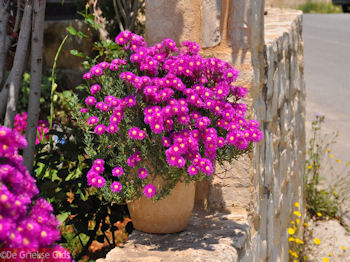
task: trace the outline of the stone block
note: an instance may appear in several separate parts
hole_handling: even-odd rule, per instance
[[[214,261],[221,262],[225,262],[229,261],[236,262],[240,251],[243,247],[248,239],[249,231],[249,226],[244,218],[239,218],[221,213],[196,213],[191,217],[190,222],[186,230],[182,232],[173,234],[149,234],[138,231],[133,231],[127,242],[124,246],[115,248],[107,254],[106,258],[97,260],[100,262],[142,262],[146,261],[153,262],[191,262],[195,261],[200,262],[210,262]]]
[[[217,0],[204,0],[201,4],[202,27],[202,47],[204,48],[213,47],[219,44],[221,41],[220,23],[222,10],[221,1]]]

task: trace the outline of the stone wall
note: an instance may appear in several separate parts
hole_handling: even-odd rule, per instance
[[[305,93],[302,31],[302,15],[301,11],[274,9],[267,9],[268,13],[265,17],[265,46],[264,50],[265,62],[265,69],[264,86],[262,92],[254,102],[254,112],[257,118],[261,120],[264,130],[264,140],[255,148],[254,157],[254,167],[255,171],[254,182],[255,193],[252,229],[252,245],[243,256],[242,261],[288,261],[288,240],[287,227],[291,220],[291,213],[294,201],[303,204],[303,174],[305,154]]]

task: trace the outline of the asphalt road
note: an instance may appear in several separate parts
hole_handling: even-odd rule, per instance
[[[324,132],[329,133],[339,131],[339,136],[336,143],[333,147],[334,160],[340,158],[342,166],[346,161],[350,161],[350,14],[305,14],[303,18],[303,29],[306,89],[306,108],[307,136],[308,138],[311,122],[314,118],[315,114],[322,114],[326,116],[324,127]]]

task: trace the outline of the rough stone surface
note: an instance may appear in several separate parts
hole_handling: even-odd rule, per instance
[[[221,12],[221,0],[204,0],[201,4],[202,27],[202,47],[204,48],[213,47],[219,44],[221,40],[220,26]]]
[[[247,164],[250,157],[246,156],[234,161],[233,160],[232,164],[227,163],[223,166],[221,166],[217,163],[215,166],[215,174],[212,178],[210,182],[209,207],[212,209],[224,209],[236,213],[246,213],[249,208],[250,203],[251,199],[248,197],[252,195],[251,184],[251,179],[249,175],[244,176],[244,174],[249,174],[250,168]]]
[[[191,217],[187,230],[181,233],[160,235],[143,233],[135,230],[131,235],[126,245],[121,248],[116,248],[109,252],[105,259],[97,260],[100,262],[132,262],[136,261],[165,262],[191,262],[195,261],[202,262],[219,262],[238,261],[238,254],[243,247],[249,233],[249,226],[244,217],[220,213],[213,214],[205,213],[196,213]]]
[[[312,261],[322,261],[322,257],[327,257],[330,261],[335,262],[342,262],[349,261],[350,255],[350,234],[341,226],[337,220],[329,220],[327,221],[311,221],[309,224],[309,230],[306,231],[309,232],[306,237],[306,250],[307,254]],[[317,237],[320,241],[320,245],[316,245],[313,239]]]
[[[254,112],[264,128],[264,140],[255,148],[254,157],[255,177],[254,175],[255,192],[254,211],[253,215],[258,222],[253,224],[255,233],[252,237],[251,247],[253,252],[247,251],[242,261],[288,261],[288,240],[287,229],[293,203],[298,202],[303,205],[302,189],[303,185],[303,173],[305,154],[305,96],[303,52],[303,44],[301,36],[302,24],[302,16],[301,11],[276,9],[268,9],[268,14],[265,18],[265,73],[264,86],[262,92],[254,101]]]
[[[190,40],[195,41],[201,44],[201,19],[200,4],[201,0],[179,0],[175,1],[163,0],[146,0],[146,40],[149,45],[159,42],[166,37],[171,38],[178,43],[180,43],[186,40]]]

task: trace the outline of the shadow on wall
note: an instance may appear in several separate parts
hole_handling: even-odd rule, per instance
[[[230,16],[228,18],[228,39],[233,51],[232,54],[232,64],[243,64],[249,62],[250,56],[247,56],[250,50],[250,41],[251,43],[249,28],[249,23],[248,19],[250,18],[249,12],[252,12],[250,5],[246,3],[246,0],[235,0],[229,2],[229,12]]]
[[[197,182],[196,189],[195,208],[199,210],[218,211],[228,214],[230,213],[239,214],[244,216],[251,208],[251,202],[253,197],[252,192],[252,178],[250,172],[251,162],[248,155],[240,157],[238,160],[233,160],[232,164],[226,163],[222,167],[216,162],[214,175],[208,181]]]

